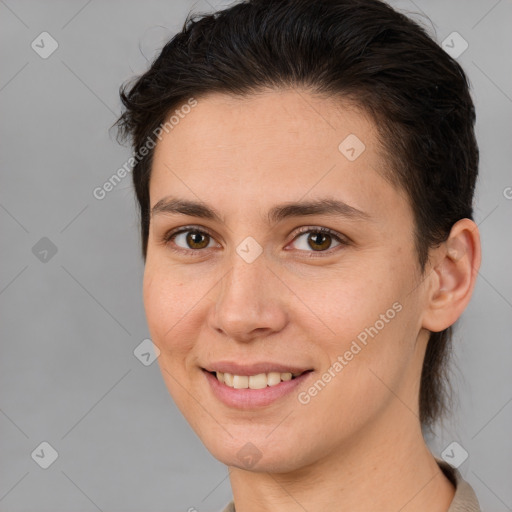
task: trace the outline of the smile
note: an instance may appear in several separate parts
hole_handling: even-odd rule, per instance
[[[314,370],[306,370],[302,372],[265,372],[249,375],[242,375],[226,372],[210,371],[202,369],[214,397],[228,407],[245,410],[252,410],[268,406],[277,401],[294,395],[294,391],[312,374]]]
[[[261,389],[278,385],[282,382],[291,380],[299,376],[301,373],[294,374],[287,372],[282,373],[278,372],[262,373],[255,375],[245,376],[247,375],[234,375],[230,373],[215,372],[218,380],[231,388],[240,389]]]

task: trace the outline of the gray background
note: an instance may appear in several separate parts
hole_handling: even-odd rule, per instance
[[[148,335],[141,296],[142,262],[140,257],[137,216],[129,176],[100,202],[91,195],[131,156],[128,148],[118,146],[108,129],[121,109],[117,89],[123,81],[144,71],[162,43],[181,27],[188,11],[207,12],[224,5],[216,1],[46,1],[0,0],[1,52],[0,98],[1,186],[0,193],[1,257],[0,281],[1,341],[0,376],[0,511],[184,511],[193,506],[199,511],[218,511],[231,497],[227,469],[209,454],[181,416],[167,392],[156,363],[146,367],[134,355],[134,350]],[[512,146],[511,0],[402,1],[391,4],[423,22],[439,43],[456,30],[470,45],[458,59],[470,77],[477,109],[481,164],[475,215],[481,231],[484,258],[471,304],[464,313],[455,337],[454,387],[459,397],[451,418],[428,441],[436,455],[455,440],[470,454],[459,470],[474,487],[486,512],[512,510],[512,373],[509,368],[512,359],[511,198],[511,176]],[[54,447],[59,456],[48,469],[42,469],[30,455],[44,440]],[[30,46],[42,31],[48,31],[60,46],[44,60]],[[48,244],[47,237],[58,251],[53,256]],[[433,24],[420,15],[426,13]]]

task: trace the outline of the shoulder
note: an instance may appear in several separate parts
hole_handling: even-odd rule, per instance
[[[235,510],[234,503],[233,501],[229,502],[220,512],[236,512]]]
[[[443,460],[436,457],[436,461],[447,478],[452,482],[456,489],[454,497],[450,506],[447,512],[482,512],[476,495],[470,484],[464,480],[458,469],[453,467]]]

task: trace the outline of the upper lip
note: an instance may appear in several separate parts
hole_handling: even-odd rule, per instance
[[[244,365],[239,363],[227,361],[221,361],[207,365],[204,369],[210,372],[214,372],[229,373],[234,375],[247,376],[273,372],[299,374],[312,369],[307,367],[276,363],[274,362],[262,362]]]

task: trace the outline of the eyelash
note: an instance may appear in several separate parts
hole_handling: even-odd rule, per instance
[[[194,226],[186,226],[177,230],[172,230],[164,235],[162,241],[167,246],[174,252],[194,257],[199,252],[208,250],[206,248],[200,249],[186,249],[179,247],[172,247],[171,242],[178,234],[189,232],[194,232],[214,238],[214,236],[207,230],[198,228]],[[299,229],[296,235],[290,243],[292,242],[301,235],[307,232],[328,234],[341,244],[338,247],[349,245],[349,241],[331,229],[324,227],[318,227],[306,226]],[[330,255],[332,249],[336,249],[336,247],[321,251],[308,251],[298,250],[302,252],[312,253],[310,257],[323,257],[321,256],[312,255],[316,253],[327,253]]]

